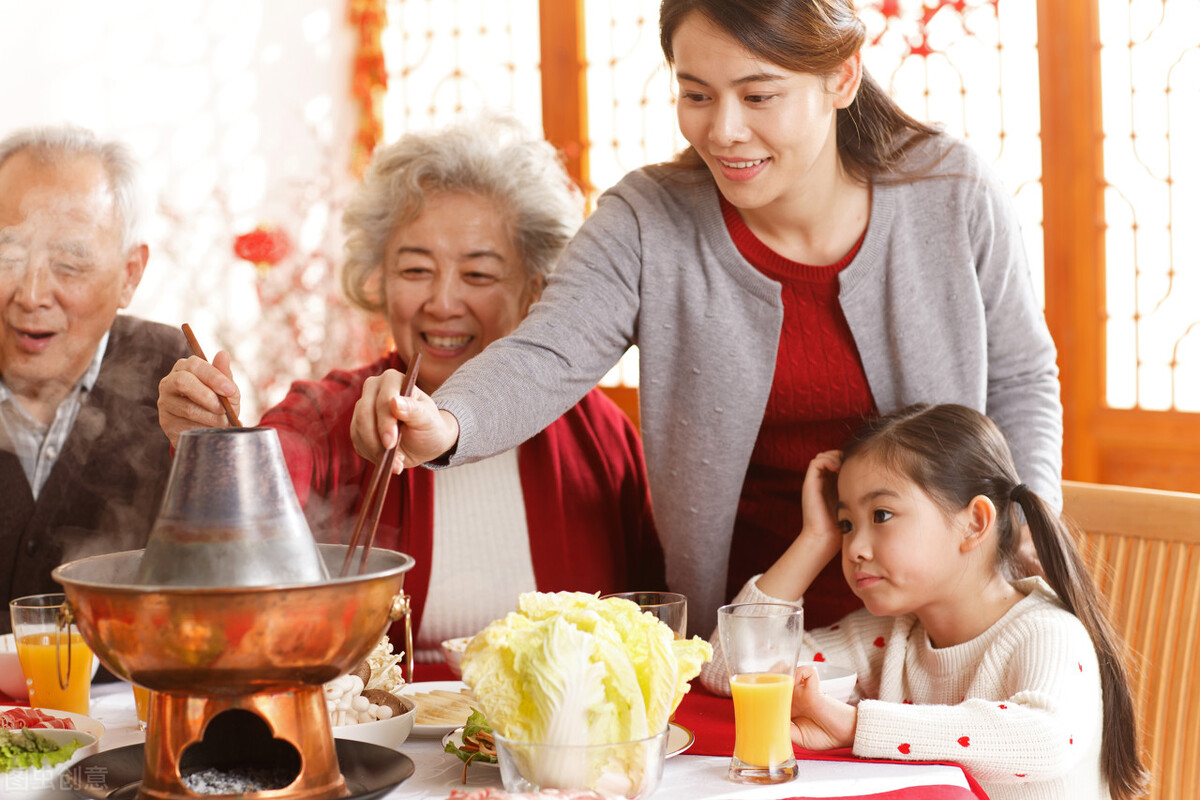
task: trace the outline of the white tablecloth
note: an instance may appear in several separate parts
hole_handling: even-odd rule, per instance
[[[880,792],[913,786],[948,785],[968,788],[962,769],[953,766],[823,761],[801,761],[801,775],[791,783],[769,786],[744,786],[725,779],[729,759],[723,757],[691,756],[684,753],[667,760],[661,784],[652,800],[704,800],[708,798],[728,798],[740,800],[775,800],[792,797],[840,797]],[[498,767],[475,764],[467,770],[467,785],[462,784],[462,762],[443,752],[439,740],[410,738],[398,749],[414,761],[415,773],[386,796],[386,800],[445,800],[453,789],[501,785]],[[105,725],[105,732],[99,744],[101,751],[144,742],[144,735],[137,730],[132,691],[128,684],[94,685],[90,715]]]

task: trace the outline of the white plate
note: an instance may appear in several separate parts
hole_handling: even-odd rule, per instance
[[[448,743],[452,743],[457,747],[461,748],[462,744],[462,735],[465,728],[459,727],[442,737],[441,742],[444,749]],[[498,762],[487,761],[483,760],[474,760],[469,763],[473,766],[477,764],[483,766],[498,768]],[[457,755],[452,757],[457,759]],[[453,755],[448,753],[447,755]]]
[[[96,753],[98,749],[97,738],[81,730],[45,729],[36,729],[38,734],[62,744],[68,743],[74,738],[80,741],[80,746],[67,761],[52,766],[35,769],[29,768],[0,773],[0,796],[8,800],[43,800],[48,797],[69,796],[69,788],[63,776],[68,767],[80,759]]]
[[[691,747],[695,739],[694,733],[682,725],[672,722],[669,725],[668,737],[666,748],[666,757],[669,758],[684,752]]]
[[[411,696],[415,694],[428,693],[438,690],[457,692],[466,688],[466,684],[460,681],[431,681],[429,682],[419,682],[406,684],[400,691],[400,696]],[[444,725],[414,724],[410,736],[414,738],[428,738],[439,739],[464,724],[466,720],[466,715],[462,720],[455,724]]]
[[[105,729],[103,724],[94,718],[80,714],[52,709],[42,709],[43,713],[53,717],[70,719],[78,730],[88,733],[100,740]],[[0,714],[16,709],[28,710],[27,706],[0,705]],[[40,732],[47,730],[55,730],[51,728],[40,728],[35,726],[34,729]]]

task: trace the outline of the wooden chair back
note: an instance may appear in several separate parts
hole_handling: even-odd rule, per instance
[[[1154,773],[1149,797],[1155,800],[1195,800],[1200,797],[1200,495],[1064,481],[1064,511],[1085,533],[1084,556],[1098,588],[1110,599],[1113,622],[1134,654],[1131,672],[1134,701],[1140,718],[1146,764]]]
[[[636,427],[640,428],[640,411],[638,397],[638,388],[634,386],[616,385],[618,386],[600,386],[601,390],[622,409]]]

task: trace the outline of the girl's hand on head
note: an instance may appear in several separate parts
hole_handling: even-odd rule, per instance
[[[820,693],[820,683],[815,666],[805,665],[797,669],[795,687],[793,692],[791,713],[793,726],[791,732],[792,742],[809,750],[824,750],[853,745],[857,719],[857,708],[832,699]]]
[[[836,507],[836,493],[837,475],[841,465],[841,451],[827,451],[819,454],[810,462],[802,489],[803,526],[797,537],[784,553],[757,579],[757,589],[771,597],[792,602],[799,600],[808,589],[818,573],[841,552],[843,537],[837,524]]]
[[[399,438],[400,444],[392,471],[397,474],[405,467],[414,467],[438,457],[454,447],[458,437],[457,419],[448,412],[440,411],[429,396],[415,386],[409,399],[401,396],[405,375],[395,370],[388,370],[378,376],[373,376],[364,383],[363,392],[355,407],[350,433],[356,452],[368,460],[376,463]]]
[[[222,395],[229,400],[236,414],[240,414],[240,392],[232,377],[229,352],[219,351],[215,355],[212,363],[196,356],[178,360],[170,372],[159,383],[158,413],[160,425],[169,440],[172,447],[176,446],[179,435],[185,431],[194,429],[224,427],[229,424],[220,399]]]
[[[842,452],[837,450],[821,452],[811,460],[807,471],[802,489],[803,533],[812,546],[820,547],[822,552],[826,554],[826,563],[841,551],[843,537],[838,523],[837,506],[837,477],[842,464]]]

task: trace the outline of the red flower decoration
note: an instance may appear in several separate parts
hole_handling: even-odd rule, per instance
[[[900,753],[907,755],[911,753],[911,747],[909,743],[901,743],[897,748]]]
[[[292,251],[292,244],[285,230],[268,225],[260,225],[251,232],[238,236],[234,243],[234,251],[237,256],[253,263],[261,270],[274,266],[288,256]]]

